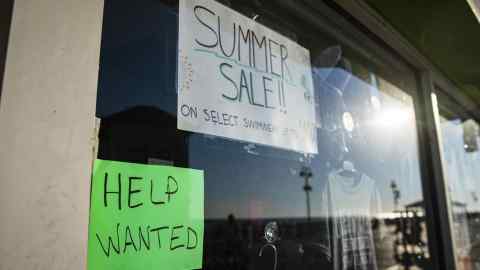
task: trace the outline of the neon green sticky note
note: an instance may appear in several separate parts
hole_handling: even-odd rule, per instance
[[[204,182],[203,171],[167,166],[134,164],[130,163],[100,160],[95,160],[92,180],[88,251],[88,270],[95,270],[188,270],[202,268],[204,225]]]

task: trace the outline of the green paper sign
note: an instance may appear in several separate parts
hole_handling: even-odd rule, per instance
[[[91,193],[91,201],[88,252],[88,270],[147,270],[152,269],[159,270],[188,270],[202,268],[204,224],[204,184],[203,171],[168,166],[146,165],[100,160],[96,160],[94,166]]]

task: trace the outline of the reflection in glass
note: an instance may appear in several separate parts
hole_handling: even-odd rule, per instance
[[[450,208],[451,224],[454,242],[455,251],[458,269],[463,270],[480,269],[480,204],[478,196],[478,191],[480,187],[478,180],[478,176],[480,172],[480,155],[478,147],[478,143],[480,138],[478,123],[472,119],[470,115],[462,110],[462,106],[452,104],[440,94],[439,97],[439,127],[445,178],[447,183],[448,198],[450,203]]]

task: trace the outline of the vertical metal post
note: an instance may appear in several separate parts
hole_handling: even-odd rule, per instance
[[[306,178],[306,183],[304,187],[306,193],[306,197],[307,213],[307,220],[309,224],[311,221],[311,214],[310,197],[310,191],[306,189],[310,187],[310,189],[312,188],[308,185],[308,181]]]
[[[304,178],[305,182],[303,189],[305,191],[306,195],[306,201],[307,217],[307,221],[309,225],[311,221],[311,214],[310,195],[311,190],[312,192],[312,187],[309,182],[310,178],[314,177],[312,171],[310,167],[305,166],[301,169],[300,173],[300,177]]]

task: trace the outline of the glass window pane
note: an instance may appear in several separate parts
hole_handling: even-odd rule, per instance
[[[441,144],[443,156],[444,174],[447,186],[448,196],[450,206],[451,224],[458,269],[462,270],[471,269],[480,269],[480,254],[478,249],[478,245],[480,240],[480,214],[479,216],[480,206],[479,195],[480,185],[478,178],[480,171],[479,134],[479,127],[478,123],[468,112],[464,111],[461,105],[456,104],[439,90],[439,111],[440,115],[439,127],[441,138]]]
[[[335,270],[384,269],[430,269],[430,256],[427,246],[427,232],[419,166],[417,135],[414,110],[415,76],[399,58],[394,64],[383,59],[373,51],[366,52],[362,44],[349,45],[328,35],[329,30],[314,20],[319,11],[315,3],[305,8],[297,0],[290,3],[301,6],[297,11],[266,1],[218,1],[252,20],[251,25],[263,25],[307,49],[310,53],[311,73],[307,76],[313,81],[318,154],[309,154],[251,142],[177,130],[178,1],[144,0],[106,0],[105,8],[97,107],[97,115],[101,120],[98,159],[193,168],[205,171],[205,204],[204,269],[272,269],[277,261],[277,269],[331,269]],[[278,230],[278,238],[265,237],[265,231]],[[233,30],[221,32],[225,36],[233,36]],[[290,111],[296,108],[290,103]]]

